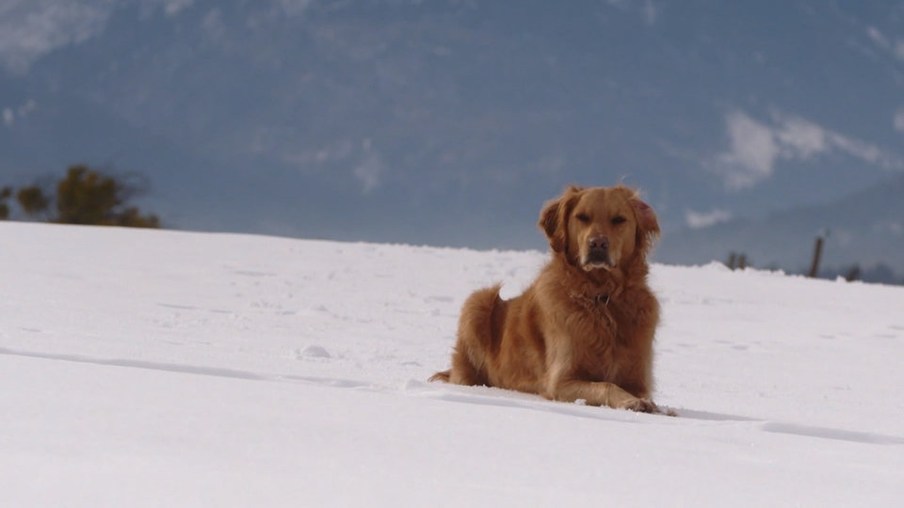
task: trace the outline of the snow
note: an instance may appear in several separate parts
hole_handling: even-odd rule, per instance
[[[652,266],[651,284],[663,303],[663,323],[657,336],[657,402],[679,412],[676,418],[546,401],[535,396],[482,387],[459,387],[425,382],[429,374],[447,367],[460,303],[472,290],[502,280],[504,297],[517,294],[530,282],[546,257],[540,252],[491,252],[391,245],[337,243],[252,236],[0,223],[0,506],[584,506],[592,503],[622,506],[900,505],[904,490],[904,288],[812,280],[759,271],[732,272],[716,264],[700,267]]]

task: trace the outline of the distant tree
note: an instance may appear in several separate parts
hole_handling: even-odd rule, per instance
[[[47,212],[50,204],[50,198],[46,195],[41,187],[36,185],[20,188],[16,194],[16,198],[20,206],[25,213],[30,216],[37,216]]]
[[[135,194],[136,189],[112,177],[82,165],[69,167],[66,177],[57,184],[56,206],[57,215],[54,221],[67,224],[108,225],[159,228],[159,219],[153,215],[142,216],[137,207],[129,207],[124,204]]]
[[[737,260],[738,254],[733,251],[729,253],[728,261],[727,259],[726,266],[731,270],[735,270],[737,265]]]
[[[852,265],[844,267],[824,267],[820,272],[822,278],[833,280],[841,277],[850,282],[857,281],[862,281],[868,283],[897,284],[904,284],[904,279],[901,279],[891,266],[881,263],[864,268],[859,262]]]
[[[160,220],[156,215],[150,214],[144,215],[137,207],[130,205],[129,201],[143,189],[138,185],[110,175],[84,165],[75,165],[68,168],[65,176],[55,184],[55,196],[48,195],[40,185],[24,186],[15,194],[19,206],[26,215],[57,223],[91,225],[110,225],[131,227],[160,228]],[[9,217],[9,208],[2,202],[11,195],[12,190],[6,187],[0,201],[4,208],[0,208],[0,218]]]
[[[9,207],[6,203],[6,200],[10,197],[12,193],[12,189],[9,187],[0,188],[0,220],[4,220],[8,219],[10,211]]]
[[[726,265],[729,269],[734,270],[738,269],[743,270],[752,265],[748,261],[746,254],[742,253],[738,253],[731,251],[727,260]]]
[[[853,264],[847,271],[844,276],[845,280],[849,282],[858,281],[861,277],[861,269],[859,264]]]
[[[142,216],[137,207],[129,207],[125,209],[118,215],[116,225],[127,227],[154,228],[160,228],[160,223],[159,218],[155,215],[151,214]]]

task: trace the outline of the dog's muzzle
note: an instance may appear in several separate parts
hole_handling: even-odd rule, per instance
[[[595,236],[588,239],[587,254],[582,264],[585,270],[589,270],[599,268],[611,269],[613,264],[609,254],[609,242],[607,237],[603,236]]]

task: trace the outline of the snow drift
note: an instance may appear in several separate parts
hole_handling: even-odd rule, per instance
[[[335,243],[263,237],[2,223],[0,227],[0,502],[4,506],[361,506],[714,505],[892,505],[904,496],[904,399],[899,388],[904,385],[904,288],[812,280],[759,271],[731,272],[718,265],[698,267],[652,266],[651,285],[663,303],[663,323],[657,336],[656,401],[679,412],[675,418],[553,402],[497,389],[427,384],[425,378],[448,364],[459,305],[471,290],[502,280],[504,296],[515,295],[531,281],[546,256],[536,252],[488,252],[389,245]]]

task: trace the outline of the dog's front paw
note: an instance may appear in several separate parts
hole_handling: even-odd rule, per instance
[[[629,401],[622,407],[632,411],[655,414],[659,414],[662,413],[655,403],[648,399],[642,399],[636,398]]]

